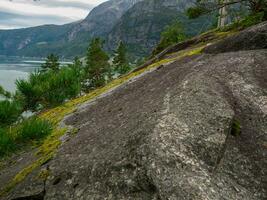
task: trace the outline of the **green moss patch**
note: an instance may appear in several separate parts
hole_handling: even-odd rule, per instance
[[[232,124],[231,131],[231,135],[235,137],[236,137],[240,136],[241,132],[241,125],[239,121],[235,119]]]

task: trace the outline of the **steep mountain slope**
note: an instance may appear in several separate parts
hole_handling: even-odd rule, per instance
[[[99,200],[107,199],[112,200],[124,199],[131,200],[163,200],[167,199],[192,200],[208,199],[213,200],[223,199],[232,200],[265,200],[267,196],[266,180],[267,172],[267,159],[266,155],[267,143],[267,46],[262,41],[267,41],[267,21],[240,32],[210,32],[167,49],[164,54],[158,55],[152,60],[129,74],[87,95],[52,110],[42,113],[40,117],[49,119],[59,126],[51,137],[46,140],[42,146],[32,153],[24,153],[1,165],[0,174],[0,193],[3,200],[29,199],[62,200],[90,199]],[[64,136],[58,133],[63,130],[69,129]],[[245,41],[238,49],[238,43]],[[212,49],[216,51],[209,54]]]
[[[39,57],[43,55],[43,57],[52,52],[64,57],[68,57],[84,53],[90,39],[95,36],[100,36],[104,37],[112,28],[117,21],[123,14],[123,13],[140,0],[110,0],[93,9],[87,17],[82,21],[64,25],[63,26],[49,25],[30,28],[13,30],[4,30],[0,31],[0,55],[11,55]]]
[[[214,22],[214,18],[209,16],[204,16],[198,19],[194,20],[190,20],[186,17],[184,13],[186,9],[192,5],[195,0],[145,0],[136,4],[130,9],[126,12],[116,25],[108,36],[108,49],[114,49],[120,40],[126,43],[131,54],[137,56],[147,56],[159,41],[161,32],[165,29],[166,26],[172,23],[175,19],[181,22],[185,29],[187,35],[192,36],[196,35],[203,31],[207,30]]]
[[[103,37],[106,41],[105,48],[111,52],[121,40],[126,43],[130,51],[130,55],[134,58],[141,56],[146,56],[158,42],[160,38],[160,34],[164,29],[168,25],[176,18],[182,22],[188,35],[192,36],[200,32],[205,30],[212,25],[213,20],[205,16],[196,20],[188,20],[184,13],[185,9],[189,7],[195,0],[140,0],[111,0],[105,2],[93,9],[85,19],[81,21],[64,25],[63,26],[49,25],[23,29],[13,30],[6,30],[0,31],[0,55],[17,56],[44,57],[52,52],[57,54],[62,57],[71,57],[84,54],[91,38],[96,37]]]
[[[74,28],[68,35],[69,40],[71,40],[76,37],[81,32],[87,32],[90,36],[91,37],[98,37],[100,36],[105,37],[107,33],[109,33],[113,27],[125,12],[126,11],[130,8],[136,3],[142,0],[111,0],[113,1],[108,1],[100,5],[93,9],[85,19],[81,23],[77,24]]]
[[[27,49],[35,46],[35,50],[42,49],[47,46],[51,43],[56,43],[64,38],[65,34],[73,28],[75,24],[68,24],[63,26],[51,25],[47,25],[30,28],[11,30],[0,30],[0,55],[28,55]],[[29,56],[35,56],[35,54],[31,55],[29,52]],[[36,53],[37,56],[41,52]]]

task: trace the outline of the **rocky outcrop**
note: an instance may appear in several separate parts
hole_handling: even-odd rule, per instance
[[[266,49],[267,47],[267,28],[266,23],[263,23],[259,25],[254,27],[249,28],[236,35],[234,35],[230,37],[223,41],[221,41],[217,43],[206,48],[205,52],[208,53],[220,53],[234,51],[247,50],[262,49]]]
[[[5,199],[13,200],[17,199],[74,200],[92,199],[97,200],[107,199],[114,200],[122,199],[143,200],[170,199],[189,200],[209,199],[216,200],[220,199],[239,200],[263,200],[267,198],[267,70],[267,49],[249,50],[249,45],[246,51],[227,52],[214,55],[205,53],[177,59],[163,65],[154,70],[133,79],[99,98],[82,105],[75,113],[65,119],[64,123],[76,128],[79,132],[74,137],[65,141],[54,158],[35,170],[23,181],[15,187]],[[255,34],[260,33],[257,28],[267,27],[267,22],[253,28]],[[223,40],[228,43],[230,39]]]
[[[69,40],[73,40],[76,39],[86,32],[88,38],[99,37],[105,37],[107,33],[108,34],[124,13],[134,5],[141,0],[111,0],[105,2],[94,8],[84,20],[76,25],[68,34],[68,36]]]

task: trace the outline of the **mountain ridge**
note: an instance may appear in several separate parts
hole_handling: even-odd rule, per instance
[[[106,40],[105,49],[112,53],[120,41],[124,41],[128,47],[130,58],[135,58],[147,56],[160,39],[160,35],[164,28],[171,23],[172,19],[177,18],[182,21],[189,36],[193,36],[200,32],[204,22],[208,20],[203,17],[196,20],[188,20],[184,13],[185,9],[192,5],[193,0],[187,1],[183,0],[179,1],[173,0],[167,1],[151,0],[111,0],[101,4],[93,9],[91,11],[85,19],[64,25],[47,25],[30,28],[12,30],[4,31],[0,31],[0,55],[36,57],[45,57],[51,53],[56,54],[63,58],[71,58],[75,56],[84,56],[90,40],[94,37],[100,37]],[[204,31],[212,25],[209,22],[202,31]],[[162,18],[161,21],[156,19]],[[152,27],[147,29],[146,27]]]
[[[96,36],[100,37],[106,34],[111,28],[119,17],[131,6],[139,0],[111,0],[101,4],[93,9],[84,20],[78,21],[63,25],[46,25],[28,28],[12,30],[0,30],[0,55],[24,56],[33,57],[45,57],[50,53],[55,53],[62,57],[72,57],[76,55],[80,55],[84,53],[91,38]],[[104,16],[102,12],[105,12]]]

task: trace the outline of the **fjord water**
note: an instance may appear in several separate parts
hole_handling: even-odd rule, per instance
[[[44,64],[44,60],[35,60],[29,59],[11,58],[13,59],[8,58],[2,59],[0,56],[0,85],[6,90],[11,92],[15,92],[16,87],[15,83],[17,79],[26,79],[29,75],[30,72],[33,72],[39,68],[43,62]],[[70,62],[61,62],[62,66],[64,64],[70,64]]]
[[[37,69],[41,65],[42,61],[23,60],[21,59],[0,59],[0,84],[3,88],[7,90],[7,91],[14,92],[16,87],[15,83],[17,79],[26,79],[28,76],[30,72],[32,72]]]

